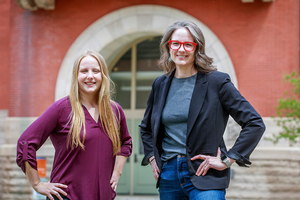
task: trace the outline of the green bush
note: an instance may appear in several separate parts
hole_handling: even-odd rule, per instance
[[[290,145],[292,145],[296,143],[297,142],[297,138],[300,137],[300,99],[299,101],[300,93],[300,76],[293,72],[293,73],[289,75],[285,75],[284,81],[287,81],[292,84],[292,90],[291,94],[286,93],[289,97],[285,98],[281,98],[279,99],[279,103],[276,107],[276,109],[278,117],[274,118],[278,126],[282,127],[282,131],[277,134],[273,134],[272,138],[268,138],[266,139],[272,141],[275,145],[281,139],[286,139],[290,141]]]

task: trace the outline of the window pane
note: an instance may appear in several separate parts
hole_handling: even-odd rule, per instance
[[[162,70],[157,67],[157,62],[160,56],[159,43],[160,45],[161,36],[157,37],[155,37],[142,42],[137,45],[137,58],[136,91],[136,109],[145,109],[146,107],[147,100],[151,90],[151,86],[155,78],[163,74]]]
[[[120,104],[124,109],[130,109],[131,83],[131,49],[125,53],[113,68],[111,73],[110,74],[111,79],[114,81],[115,85],[115,89],[116,93],[113,96],[113,100],[114,100]]]

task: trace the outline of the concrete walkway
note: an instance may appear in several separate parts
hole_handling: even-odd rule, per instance
[[[117,200],[159,200],[159,199],[158,195],[131,195],[133,196],[127,195],[116,195],[118,196],[114,199]]]
[[[158,195],[131,195],[133,196],[127,195],[117,195],[118,196],[114,199],[116,200],[159,200],[159,199]],[[226,200],[252,200],[250,199],[230,199],[226,198]]]

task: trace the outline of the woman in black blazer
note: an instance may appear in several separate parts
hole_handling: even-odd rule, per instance
[[[227,74],[218,72],[212,64],[213,60],[205,54],[205,43],[203,34],[197,25],[189,21],[178,21],[169,27],[162,38],[160,46],[162,54],[158,64],[165,70],[165,75],[159,77],[153,82],[144,117],[140,126],[145,156],[141,165],[151,165],[159,190],[161,200],[189,200],[212,200],[225,199],[225,189],[229,186],[230,172],[229,167],[235,162],[240,166],[246,167],[251,164],[249,157],[259,141],[265,129],[265,126],[261,117],[244,97],[235,88]],[[223,136],[229,115],[242,127],[240,134],[232,148],[228,152],[225,146]]]

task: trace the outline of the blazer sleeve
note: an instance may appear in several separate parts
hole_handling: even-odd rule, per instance
[[[144,149],[144,157],[141,164],[144,166],[149,164],[149,158],[154,155],[153,148],[153,136],[151,122],[151,117],[153,108],[154,98],[155,83],[157,79],[153,82],[151,91],[147,102],[147,106],[144,115],[144,117],[140,125],[139,126]]]
[[[58,111],[57,105],[54,103],[36,120],[23,132],[18,141],[17,146],[17,156],[16,161],[19,166],[25,174],[25,161],[28,161],[32,168],[37,169],[36,152],[44,143],[48,137],[53,131],[56,128],[59,116]]]
[[[221,103],[223,107],[241,127],[242,129],[236,141],[232,148],[228,151],[227,156],[231,158],[236,160],[236,163],[240,166],[247,167],[247,164],[252,164],[249,160],[250,155],[253,151],[257,145],[261,138],[265,130],[265,126],[263,121],[261,117],[248,101],[244,98],[231,82],[229,75],[226,74],[223,78],[219,79],[219,83],[220,87],[219,92],[219,96]]]

